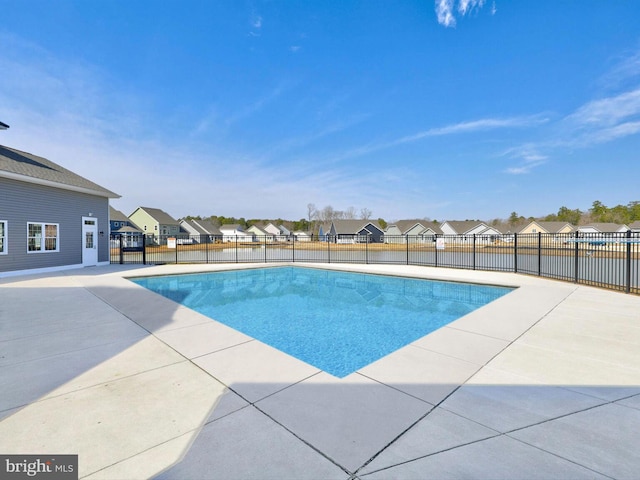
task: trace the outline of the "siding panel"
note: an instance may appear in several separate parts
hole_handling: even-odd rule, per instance
[[[0,272],[4,272],[78,265],[82,265],[82,217],[91,214],[98,219],[98,232],[105,232],[98,236],[98,262],[109,262],[109,233],[108,199],[87,194],[0,178],[0,220],[8,220],[8,255],[0,255]],[[59,223],[59,252],[27,253],[27,222]]]

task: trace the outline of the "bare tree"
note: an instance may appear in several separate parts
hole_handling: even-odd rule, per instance
[[[324,223],[329,222],[335,219],[335,211],[332,206],[328,205],[329,206],[325,206],[322,210],[318,212],[318,217],[320,221]]]
[[[355,207],[351,206],[344,212],[344,218],[349,220],[356,219],[356,211]]]
[[[370,210],[367,208],[362,208],[360,212],[360,218],[363,220],[368,220],[371,218],[372,214],[371,210]]]
[[[307,206],[307,212],[308,228],[312,234],[314,233],[315,229],[314,221],[318,218],[318,211],[316,208],[315,204],[311,203],[310,202]]]

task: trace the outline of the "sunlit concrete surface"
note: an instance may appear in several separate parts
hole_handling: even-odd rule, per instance
[[[412,266],[319,264],[305,266],[519,287],[512,292],[340,380],[260,342],[130,282],[126,277],[265,267],[260,265],[172,265],[148,267],[107,266],[0,280],[0,453],[79,454],[80,478],[103,479],[268,479],[563,478],[636,478],[640,463],[635,444],[640,426],[640,297],[523,275]]]

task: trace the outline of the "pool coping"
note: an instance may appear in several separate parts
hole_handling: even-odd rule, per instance
[[[440,458],[494,442],[507,442],[506,449],[542,450],[557,463],[553,472],[588,472],[605,475],[611,472],[540,447],[534,440],[522,440],[517,432],[533,432],[542,423],[554,426],[567,416],[614,406],[636,413],[640,389],[640,369],[636,363],[622,362],[617,371],[600,357],[595,365],[604,370],[590,373],[598,382],[589,382],[589,373],[559,372],[549,381],[530,364],[538,354],[542,360],[565,352],[563,348],[528,341],[556,328],[555,315],[572,316],[561,311],[574,295],[585,292],[583,303],[595,298],[612,310],[607,302],[623,300],[632,318],[640,303],[636,297],[561,282],[498,272],[476,272],[413,266],[333,264],[290,264],[299,266],[517,287],[513,292],[340,380],[128,281],[126,277],[283,266],[287,263],[275,265],[255,264],[223,265],[172,265],[137,268],[84,269],[57,275],[17,278],[1,283],[9,285],[33,282],[43,295],[63,278],[90,294],[88,300],[111,310],[119,325],[131,321],[131,344],[119,353],[149,348],[157,353],[146,368],[117,364],[126,374],[113,375],[115,355],[29,403],[15,408],[0,422],[0,432],[21,438],[16,426],[38,420],[67,396],[70,409],[83,393],[94,392],[85,405],[90,409],[102,386],[123,384],[124,392],[139,394],[142,409],[148,394],[160,399],[168,387],[162,383],[165,373],[192,380],[188,407],[195,414],[176,430],[149,432],[147,441],[81,465],[81,478],[146,478],[160,474],[160,478],[200,477],[205,472],[215,478],[291,478],[305,472],[308,478],[382,478],[397,471],[398,478],[411,478],[411,468],[438,468]],[[480,412],[466,413],[465,395],[475,401],[490,397],[488,385],[508,388],[507,398],[522,385],[531,392],[543,387],[540,400],[544,404],[550,393],[563,396],[569,406],[523,420],[494,426],[495,418],[480,421]],[[403,443],[422,428],[434,428],[438,420],[450,426],[464,423],[462,430],[475,432],[455,441],[451,449],[437,453],[413,441],[402,448]],[[267,456],[220,441],[216,431],[246,447],[255,446],[266,432],[274,439]],[[300,463],[283,464],[278,457],[284,448],[300,451]],[[155,373],[146,390],[137,391],[136,381]],[[624,343],[635,345],[638,333],[632,323]],[[206,446],[214,446],[221,456],[204,461]],[[36,446],[26,438],[15,442],[12,448]],[[79,447],[85,459],[96,453]],[[135,423],[118,427],[137,432]],[[162,416],[150,420],[162,426]],[[157,365],[154,360],[163,355],[167,357]],[[74,438],[66,438],[67,445],[74,445]],[[206,464],[213,461],[215,473]],[[0,453],[8,447],[0,442]],[[554,325],[534,328],[546,322]],[[625,455],[619,446],[613,451]],[[96,438],[91,428],[87,435]]]

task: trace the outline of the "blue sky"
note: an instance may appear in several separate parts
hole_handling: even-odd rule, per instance
[[[12,127],[0,133],[0,143],[44,156],[122,195],[111,203],[127,215],[140,205],[163,209],[176,218],[188,215],[220,215],[253,218],[305,219],[309,203],[341,210],[365,208],[388,221],[409,218],[448,220],[508,218],[512,210],[527,217],[554,213],[562,206],[587,210],[596,199],[611,207],[640,199],[640,1],[429,0],[425,1],[296,1],[0,0],[0,120]]]

